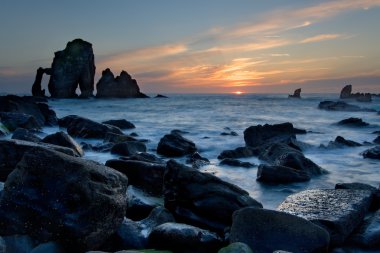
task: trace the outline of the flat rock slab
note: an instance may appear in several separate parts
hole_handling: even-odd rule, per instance
[[[286,212],[306,219],[324,228],[330,233],[331,243],[333,246],[342,244],[345,240],[362,221],[371,204],[371,192],[366,190],[332,189],[317,189],[315,190],[307,190],[288,196],[284,202],[277,208],[280,211]]]

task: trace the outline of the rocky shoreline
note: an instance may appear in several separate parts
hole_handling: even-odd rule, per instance
[[[101,123],[76,115],[71,115],[58,119],[54,111],[48,107],[48,99],[35,97],[21,97],[9,95],[0,97],[1,134],[13,137],[0,140],[0,179],[2,188],[0,194],[0,252],[76,252],[89,252],[93,250],[109,252],[273,252],[280,250],[291,252],[344,252],[342,247],[361,247],[378,250],[380,241],[379,225],[380,189],[371,186],[357,183],[336,185],[336,189],[318,189],[302,191],[291,195],[275,210],[269,210],[238,186],[224,181],[213,175],[197,170],[210,162],[200,153],[196,144],[183,136],[183,132],[175,130],[163,136],[158,144],[156,153],[147,153],[145,141],[138,136],[125,135],[122,130],[134,128],[134,124],[121,118]],[[288,123],[250,126],[244,132],[245,146],[221,152],[218,159],[233,166],[250,167],[238,158],[256,156],[261,161],[257,174],[257,181],[263,184],[284,184],[307,181],[329,172],[304,155],[305,144],[297,139],[297,135],[309,133]],[[107,161],[104,165],[82,158],[87,149],[96,152],[111,152],[119,157]],[[343,127],[368,127],[361,119],[350,118],[337,122]],[[380,159],[379,146],[373,144],[362,154],[364,159]],[[362,145],[338,136],[327,148]],[[59,125],[61,130],[42,139],[36,133],[43,131],[44,127]],[[84,142],[79,144],[75,138],[104,140],[103,146],[95,146]],[[187,157],[188,167],[174,159]],[[347,110],[347,106],[338,105],[338,109]]]

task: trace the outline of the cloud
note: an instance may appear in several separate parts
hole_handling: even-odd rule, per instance
[[[283,53],[279,54],[281,53],[277,53],[275,54],[270,54],[270,56],[275,57],[289,57],[290,55],[291,54],[285,53]]]
[[[322,34],[318,35],[301,40],[300,43],[311,43],[323,41],[335,39],[340,38],[343,36],[340,34]]]

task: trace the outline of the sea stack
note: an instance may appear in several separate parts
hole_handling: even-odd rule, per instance
[[[292,98],[301,98],[301,88],[295,90],[293,95],[290,95],[287,97]]]
[[[346,85],[341,91],[340,95],[340,99],[355,99],[360,102],[370,102],[372,101],[372,97],[370,93],[352,93],[352,85]]]

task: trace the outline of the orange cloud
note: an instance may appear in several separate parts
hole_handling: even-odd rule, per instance
[[[342,35],[340,34],[322,34],[318,35],[304,39],[305,40],[300,41],[300,43],[311,43],[323,41],[335,39],[342,37]]]

